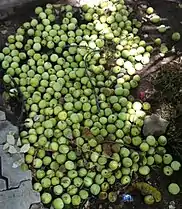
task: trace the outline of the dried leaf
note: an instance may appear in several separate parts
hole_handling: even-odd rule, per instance
[[[15,147],[11,145],[10,146],[8,151],[10,154],[14,154],[18,152],[17,151]]]
[[[8,143],[4,144],[3,149],[3,150],[7,150],[9,148],[9,144]]]
[[[21,140],[19,137],[16,144],[17,146],[21,146],[22,145]]]
[[[15,145],[15,139],[13,135],[7,135],[7,143],[11,145]]]
[[[106,155],[111,156],[112,156],[112,152],[113,154],[112,149],[112,145],[108,143],[104,143],[103,146],[103,151]]]
[[[30,148],[30,144],[25,144],[21,147],[20,152],[20,153],[24,153],[28,152],[28,151]]]
[[[21,166],[22,163],[24,163],[24,159],[22,158],[18,160],[13,163],[12,168],[16,168],[20,166]]]
[[[82,132],[82,136],[87,139],[89,139],[93,138],[93,136],[89,128],[84,128]]]

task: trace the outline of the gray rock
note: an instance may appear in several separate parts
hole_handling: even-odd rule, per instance
[[[18,134],[19,132],[17,127],[12,124],[8,121],[1,121],[0,119],[0,145],[5,143],[6,142],[6,138],[9,133],[9,132],[13,132],[14,133],[18,136]]]
[[[6,116],[4,112],[2,111],[0,111],[0,121],[2,121],[6,120]]]
[[[0,192],[0,208],[3,209],[29,209],[33,204],[41,202],[40,201],[40,194],[32,190],[32,185],[31,181],[26,181],[21,183],[19,188],[17,189],[13,189]]]
[[[161,116],[155,114],[151,114],[153,115],[146,117],[146,119],[144,121],[143,132],[144,136],[152,135],[155,136],[159,136],[165,133],[168,125],[169,125],[169,122],[166,120],[162,118],[161,117]]]
[[[6,183],[5,179],[0,179],[0,191],[5,190],[7,189],[6,184]]]
[[[174,201],[171,201],[169,204],[169,209],[176,209],[176,205]]]
[[[34,204],[29,208],[32,209],[45,209],[43,205],[40,203],[38,204]]]
[[[14,188],[18,188],[19,186],[21,181],[32,180],[31,171],[27,171],[23,172],[20,167],[14,168],[12,167],[14,162],[21,159],[22,158],[24,158],[24,156],[19,154],[12,154],[14,155],[9,154],[3,150],[3,145],[0,145],[1,164],[1,175],[7,179],[8,183],[8,187],[9,189]]]

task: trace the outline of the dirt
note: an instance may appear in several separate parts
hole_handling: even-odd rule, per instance
[[[158,51],[155,52],[149,65],[145,66],[143,70],[139,72],[142,78],[140,85],[134,94],[137,99],[141,99],[140,95],[142,91],[145,95],[143,100],[150,102],[152,109],[151,113],[157,113],[170,122],[166,135],[168,136],[169,142],[168,150],[174,154],[175,158],[182,161],[182,126],[181,128],[182,120],[182,86],[181,82],[182,78],[182,59],[181,55],[182,51],[182,42],[175,44],[175,53],[170,52],[164,57],[158,56]],[[145,205],[143,202],[143,198],[140,193],[135,191],[128,193],[132,195],[134,201],[130,203],[123,203],[122,199],[120,194],[116,203],[110,204],[106,201],[101,202],[92,197],[90,200],[90,206],[86,208],[92,209],[99,208],[118,209],[122,208],[126,209],[168,209],[172,201],[174,201],[175,207],[170,209],[181,209],[182,207],[182,201],[181,194],[174,196],[168,195],[167,186],[172,182],[177,182],[182,187],[182,171],[174,173],[171,177],[167,177],[162,174],[163,172],[158,169],[153,169],[150,180],[146,180],[161,191],[162,195],[162,200],[161,202],[151,206]],[[143,10],[148,6],[152,6],[158,14],[162,17],[163,23],[169,26],[173,30],[169,30],[166,34],[161,36],[165,43],[168,43],[169,49],[172,45],[171,38],[171,31],[178,31],[182,33],[182,8],[178,5],[182,2],[174,0],[147,0],[141,1],[127,0],[128,4],[132,6],[139,19],[143,18]],[[16,28],[24,22],[32,17],[34,8],[37,4],[35,0],[34,3],[27,3],[23,10],[22,7],[8,9],[8,16],[0,16],[2,20],[0,24],[0,48],[4,45],[6,37],[10,34],[15,32]],[[146,37],[146,41],[149,43],[157,37],[160,37],[154,26],[148,22],[144,22],[142,30],[141,36]],[[117,187],[117,191],[121,189]],[[41,0],[41,3],[46,1]]]

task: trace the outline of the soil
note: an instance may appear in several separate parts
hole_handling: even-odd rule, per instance
[[[170,52],[164,57],[159,56],[157,49],[155,50],[149,65],[145,66],[142,71],[138,72],[141,76],[141,83],[137,90],[133,93],[137,99],[150,102],[152,109],[152,113],[160,114],[162,118],[167,119],[170,123],[166,134],[169,140],[168,150],[174,154],[176,159],[182,161],[182,125],[182,86],[181,82],[182,78],[182,42],[179,42],[174,46],[176,53]],[[120,194],[116,203],[109,204],[107,201],[100,202],[91,197],[90,201],[90,206],[86,207],[91,209],[100,208],[121,209],[119,208],[130,209],[182,209],[182,201],[181,194],[174,196],[168,195],[167,186],[172,182],[176,182],[182,187],[182,171],[174,173],[171,177],[167,177],[162,174],[163,172],[158,169],[154,169],[151,174],[151,178],[146,181],[160,190],[162,194],[162,201],[152,206],[148,206],[143,203],[143,198],[140,193],[135,191],[129,192],[133,198],[133,202],[129,203],[123,203]],[[127,3],[133,7],[136,15],[141,20],[143,16],[143,10],[148,6],[152,6],[155,10],[162,18],[163,24],[170,26],[171,30],[164,35],[161,36],[165,43],[168,43],[169,49],[172,45],[171,38],[171,31],[178,31],[182,33],[182,8],[178,5],[182,2],[175,0],[145,0],[141,1],[137,0],[127,0]],[[33,9],[37,4],[35,0],[34,3],[29,3],[23,7],[13,8],[8,9],[8,16],[0,15],[1,20],[0,27],[0,48],[4,45],[6,37],[15,31],[17,27],[27,20],[33,15]],[[143,26],[141,36],[145,37],[145,40],[149,43],[157,37],[160,37],[156,29],[150,22],[146,21]],[[122,189],[117,187],[112,189],[123,192]],[[175,207],[170,207],[172,201],[174,201]],[[140,98],[142,91],[144,97]],[[41,3],[46,2],[42,0]],[[50,0],[49,2],[54,2]],[[40,1],[38,3],[40,6]]]

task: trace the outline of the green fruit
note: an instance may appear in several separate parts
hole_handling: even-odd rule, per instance
[[[147,102],[144,102],[142,106],[143,106],[143,110],[146,110],[147,111],[151,109],[151,105]]]
[[[118,162],[117,162],[113,160],[109,163],[109,168],[112,170],[116,170],[118,167]]]
[[[74,162],[70,161],[66,161],[68,162],[65,162],[65,168],[68,170],[73,170],[75,166]]]
[[[174,32],[172,35],[172,40],[175,41],[179,41],[181,38],[181,36],[179,32]]]
[[[91,193],[94,195],[98,195],[100,192],[100,186],[97,184],[93,184],[90,189]]]
[[[51,202],[52,198],[51,194],[46,192],[44,192],[41,196],[41,200],[43,204],[49,204]]]
[[[178,195],[176,194],[180,193],[180,186],[179,188],[178,184],[174,183],[171,183],[168,187],[169,194],[170,193],[173,195]]]
[[[40,168],[42,165],[42,160],[38,158],[35,158],[33,161],[33,167],[36,168]]]
[[[147,166],[142,166],[139,168],[139,172],[140,174],[145,176],[149,174],[150,172],[150,168]]]
[[[67,188],[71,183],[71,182],[70,178],[66,177],[63,177],[61,180],[61,186],[62,184],[63,188]]]
[[[112,203],[116,201],[117,199],[117,193],[115,192],[109,192],[108,197],[109,202],[113,202]]]
[[[181,163],[177,161],[172,161],[171,166],[174,171],[179,171],[181,167]]]
[[[149,150],[149,146],[148,143],[144,142],[143,141],[140,145],[140,150],[143,152],[147,152]]]
[[[147,136],[146,141],[148,144],[148,145],[153,146],[155,146],[156,142],[155,137],[153,136]]]
[[[135,146],[139,146],[142,142],[142,140],[140,136],[135,136],[137,137],[132,137],[132,144]]]
[[[157,164],[161,164],[163,160],[161,156],[159,154],[155,154],[154,157],[155,163]]]
[[[58,196],[63,193],[63,187],[61,185],[57,185],[53,187],[53,190],[54,194]]]
[[[173,169],[169,166],[165,166],[163,169],[164,174],[167,176],[171,176],[173,173]]]
[[[37,182],[38,183],[34,183],[33,188],[35,191],[39,192],[43,191],[41,190],[43,189],[41,184]]]
[[[120,156],[123,157],[128,157],[130,153],[130,150],[124,147],[123,146],[120,150]]]
[[[146,195],[144,198],[144,203],[148,205],[151,205],[155,203],[155,200],[153,196],[151,195]]]
[[[69,205],[71,202],[71,196],[69,194],[65,193],[61,196],[61,198],[62,200],[65,205]]]
[[[154,161],[154,157],[150,156],[148,157],[147,158],[147,163],[149,166],[153,165],[155,160]]]
[[[41,180],[41,184],[43,188],[49,188],[51,185],[51,180],[48,178],[46,177]]]
[[[123,158],[122,162],[123,166],[127,168],[131,167],[133,163],[131,159],[127,157],[125,158]]]
[[[158,15],[154,14],[150,19],[152,23],[159,23],[161,19]]]
[[[64,208],[64,204],[62,199],[61,198],[57,198],[53,200],[52,205],[54,209],[63,209]]]
[[[72,201],[71,201],[73,206],[77,206],[80,205],[81,201],[81,199],[79,195],[76,195],[72,196]]]
[[[165,44],[161,44],[160,48],[160,52],[163,54],[166,54],[168,52],[168,48]]]
[[[131,180],[130,176],[123,176],[121,179],[121,184],[124,185],[130,184]]]
[[[78,177],[76,177],[75,179],[74,177],[73,183],[74,181],[74,185],[77,187],[80,187],[83,183],[83,182],[82,178]]]
[[[171,155],[169,154],[164,154],[163,159],[163,163],[166,164],[170,164],[171,163],[173,159]]]
[[[155,44],[159,46],[159,44],[160,46],[162,42],[160,38],[156,38],[154,42]]]
[[[87,199],[89,195],[87,191],[85,190],[80,190],[79,193],[79,197],[80,195],[81,199],[86,200]]]
[[[158,139],[158,141],[159,145],[164,146],[167,144],[167,138],[164,136],[160,136]]]
[[[93,181],[91,178],[86,176],[84,179],[84,184],[86,187],[90,187],[92,185]]]
[[[157,28],[160,33],[162,33],[166,32],[167,28],[165,25],[161,25]]]
[[[151,7],[148,7],[146,11],[147,14],[152,14],[154,11],[155,10]]]

